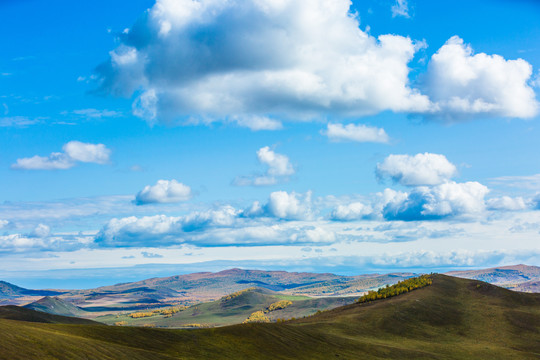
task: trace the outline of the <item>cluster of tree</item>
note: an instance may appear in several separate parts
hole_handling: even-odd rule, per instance
[[[265,314],[263,311],[255,311],[257,312],[253,312],[247,319],[242,322],[243,324],[248,323],[266,323],[270,322],[270,320]]]
[[[225,301],[230,300],[239,296],[247,292],[252,291],[256,289],[255,287],[251,287],[243,290],[238,291],[222,297],[221,300],[221,301]]]
[[[128,314],[128,316],[135,319],[136,318],[140,318],[149,317],[157,315],[158,314],[152,311],[150,312],[139,312]]]
[[[181,305],[176,307],[172,307],[165,309],[159,310],[160,315],[162,315],[165,317],[171,317],[176,313],[186,310],[189,307]]]
[[[296,317],[293,317],[289,318],[278,318],[276,319],[276,323],[281,323],[289,321],[296,320]],[[305,319],[305,316],[304,317]]]
[[[125,321],[118,321],[120,322],[115,322],[114,325],[117,326],[126,326],[127,324],[127,322]]]
[[[165,309],[155,309],[151,311],[145,312],[137,312],[129,314],[128,315],[129,317],[134,318],[141,318],[154,316],[158,315],[162,315],[165,317],[170,317],[176,313],[187,309],[189,307],[187,306],[179,305],[179,306],[167,308]]]
[[[281,309],[283,309],[291,305],[292,305],[292,301],[288,300],[280,300],[268,306],[266,310],[263,312],[267,313]]]
[[[361,297],[356,301],[359,303],[363,303],[391,297],[395,296],[420,288],[430,285],[432,282],[431,275],[421,275],[421,276],[401,281],[391,286],[387,285],[381,288],[376,291],[370,291],[366,294]]]
[[[205,324],[192,323],[190,324],[186,324],[182,325],[183,327],[198,328],[205,328],[210,327],[209,325]]]

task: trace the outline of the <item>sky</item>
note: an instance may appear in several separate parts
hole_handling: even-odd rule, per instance
[[[375,272],[440,271],[518,264],[540,265],[540,101],[540,5],[537,1],[317,0],[147,0],[75,2],[71,1],[0,0],[0,144],[0,279],[33,288],[82,288],[199,271],[217,271],[234,267],[273,270],[328,272],[350,275]]]

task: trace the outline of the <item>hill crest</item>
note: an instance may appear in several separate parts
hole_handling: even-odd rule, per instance
[[[45,297],[24,306],[24,308],[47,313],[55,315],[70,316],[78,317],[86,315],[86,311],[76,306],[57,297],[44,296]]]

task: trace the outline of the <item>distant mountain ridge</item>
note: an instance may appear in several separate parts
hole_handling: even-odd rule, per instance
[[[345,276],[326,273],[321,274],[313,273],[277,271],[249,270],[235,268],[214,273],[204,272],[158,278],[153,278],[131,283],[124,283],[85,290],[75,290],[67,292],[59,297],[85,309],[93,311],[111,309],[111,306],[120,307],[125,310],[136,310],[145,308],[152,304],[156,306],[166,306],[180,303],[185,305],[216,300],[225,295],[251,287],[257,287],[292,295],[302,295],[314,297],[327,296],[359,296],[368,290],[373,289],[414,276],[414,273],[388,274],[375,274],[355,276]]]
[[[13,284],[4,281],[0,281],[0,298],[5,297],[10,297],[33,296],[52,296],[62,294],[62,292],[55,291],[51,290],[34,290],[22,288]]]
[[[521,264],[517,265],[507,266],[476,270],[454,271],[445,273],[448,275],[458,277],[483,281],[509,289],[517,291],[540,293],[540,267]]]
[[[360,296],[365,292],[415,276],[413,273],[369,274],[354,276],[345,276],[328,273],[317,273],[251,270],[234,268],[214,273],[210,272],[203,272],[148,279],[130,283],[124,283],[91,289],[77,290],[28,290],[6,282],[0,282],[0,304],[13,304],[24,305],[38,300],[44,296],[54,296],[65,302],[95,314],[95,316],[122,311],[134,311],[160,307],[183,305],[214,301],[225,295],[251,287],[256,287],[291,295],[315,297],[347,297]],[[481,270],[455,271],[446,274],[453,276],[481,280],[517,291],[540,292],[540,268],[534,266],[516,265]]]

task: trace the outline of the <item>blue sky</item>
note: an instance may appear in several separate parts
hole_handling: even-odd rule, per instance
[[[301,271],[328,271],[351,274],[376,271],[442,270],[526,263],[540,266],[540,177],[539,160],[540,6],[536,1],[502,1],[452,2],[375,0],[369,1],[261,1],[177,0],[81,3],[76,1],[0,1],[0,29],[4,39],[0,60],[0,272],[2,279],[33,287],[82,287],[190,271],[217,270],[234,266]]]

